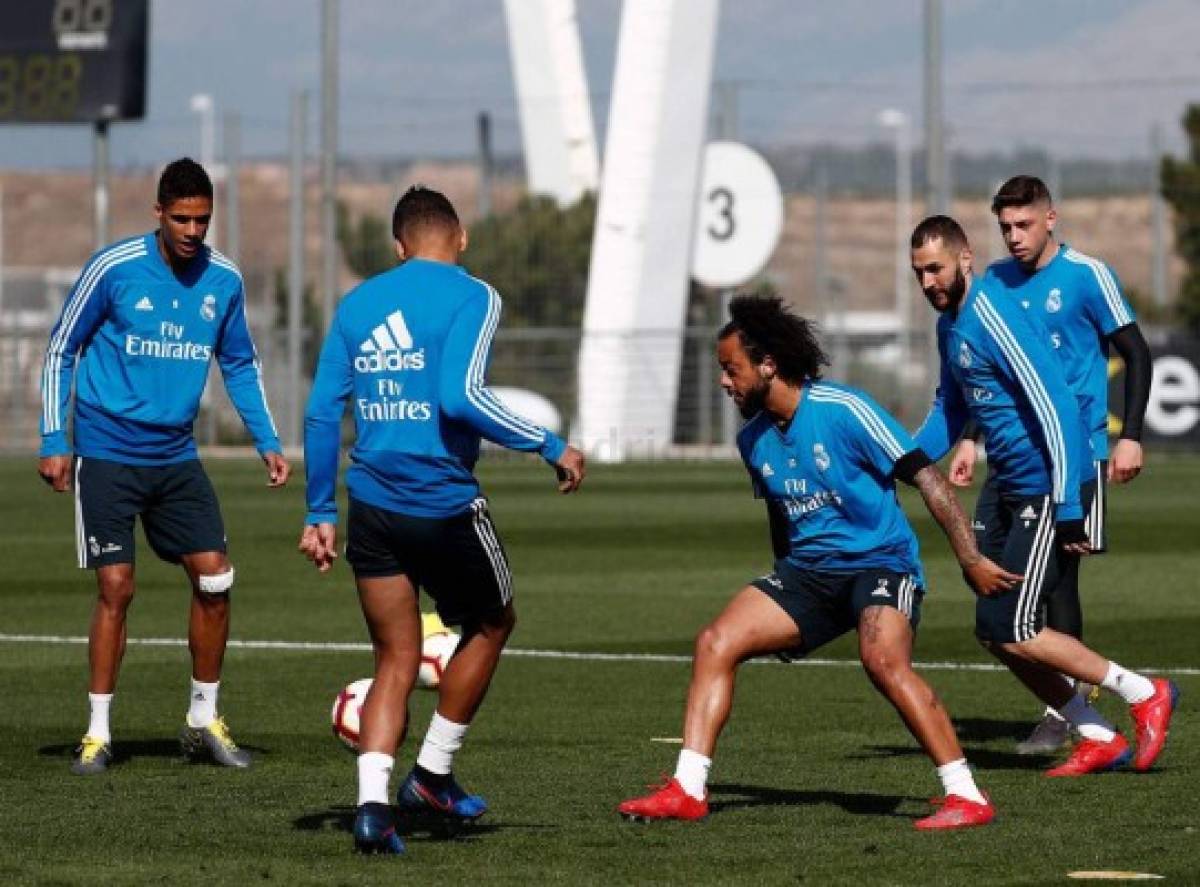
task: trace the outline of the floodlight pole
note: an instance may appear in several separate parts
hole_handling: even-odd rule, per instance
[[[336,170],[338,111],[338,28],[339,6],[338,0],[322,0],[321,105],[321,134],[320,141],[321,163],[321,254],[322,258],[321,293],[324,325],[327,329],[332,319],[336,299],[338,260],[336,234]]]
[[[894,135],[896,208],[895,228],[894,309],[898,323],[900,382],[909,370],[912,350],[910,268],[908,243],[911,223],[912,188],[910,154],[910,132],[908,115],[897,109],[888,109],[880,113],[879,121],[882,126],[891,130]]]
[[[97,252],[109,242],[109,141],[108,130],[109,122],[105,120],[96,120],[93,127],[93,176],[94,198],[94,244]]]

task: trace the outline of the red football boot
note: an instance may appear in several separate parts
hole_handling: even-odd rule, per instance
[[[1132,757],[1132,751],[1124,737],[1118,733],[1109,742],[1102,742],[1097,740],[1083,739],[1075,746],[1067,760],[1062,764],[1045,772],[1046,777],[1075,777],[1088,774],[1113,770],[1125,765]]]
[[[943,798],[935,798],[932,802],[940,808],[934,814],[914,822],[914,827],[919,830],[945,830],[966,828],[985,825],[995,818],[995,809],[988,798],[983,805],[958,795],[950,795]]]
[[[648,795],[624,801],[618,807],[618,812],[630,820],[637,821],[672,819],[689,821],[703,819],[708,813],[707,795],[704,799],[696,799],[686,792],[676,778],[671,778]]]
[[[1156,678],[1151,680],[1156,691],[1150,698],[1130,706],[1131,715],[1135,723],[1136,749],[1132,767],[1137,771],[1143,772],[1149,769],[1161,752],[1167,738],[1169,723],[1180,694],[1178,687],[1168,679]]]

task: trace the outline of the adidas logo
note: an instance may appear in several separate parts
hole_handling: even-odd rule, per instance
[[[154,309],[154,305],[148,296],[143,296],[135,305],[135,310],[140,312],[153,311]]]
[[[1019,519],[1024,520],[1034,520],[1038,518],[1038,514],[1034,508],[1030,505],[1027,505],[1023,511],[1019,514]]]
[[[372,330],[370,337],[360,344],[359,355],[355,357],[354,365],[357,372],[372,373],[425,369],[424,349],[412,351],[414,341],[401,312],[397,309]]]
[[[762,475],[765,477],[771,477],[775,474],[769,463],[763,463],[762,470]]]

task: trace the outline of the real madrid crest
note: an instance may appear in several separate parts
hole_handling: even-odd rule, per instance
[[[816,467],[823,472],[827,470],[831,463],[830,457],[822,444],[818,442],[813,445],[813,456]]]
[[[216,299],[215,295],[209,294],[204,296],[199,310],[202,318],[206,321],[211,322],[215,320],[216,314]]]
[[[972,356],[967,343],[963,342],[960,346],[959,353],[959,364],[964,368],[970,367],[972,363]]]
[[[1061,310],[1062,304],[1061,292],[1057,287],[1050,290],[1046,300],[1045,309],[1048,313],[1055,313]]]

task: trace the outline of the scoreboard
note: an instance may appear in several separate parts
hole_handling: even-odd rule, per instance
[[[0,0],[0,123],[94,123],[141,119],[145,114],[148,17],[148,0]]]

